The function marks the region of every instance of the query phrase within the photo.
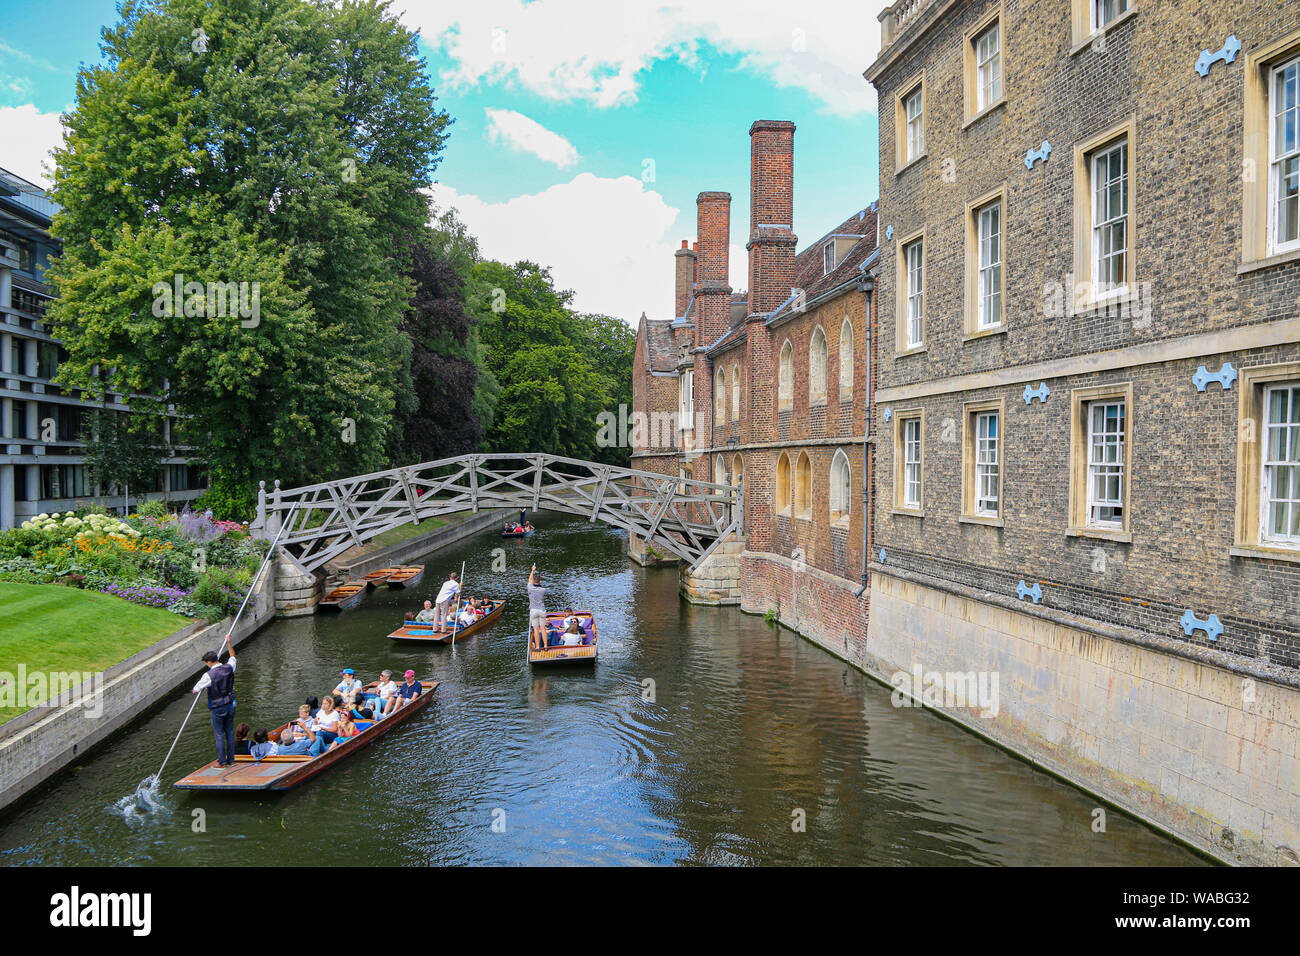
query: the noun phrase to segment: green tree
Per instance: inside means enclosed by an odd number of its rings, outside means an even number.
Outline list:
[[[103,31],[104,64],[81,69],[63,148],[56,151],[54,196],[64,207],[53,224],[65,251],[49,273],[59,292],[50,319],[73,358],[62,368],[62,382],[99,391],[129,387],[172,402],[209,435],[205,448],[216,494],[248,502],[258,478],[307,481],[384,466],[395,419],[396,391],[413,350],[400,325],[413,293],[405,238],[425,227],[428,188],[451,121],[437,106],[414,37],[378,0],[123,0],[119,23]],[[157,315],[159,292],[179,277],[206,285],[244,284],[261,290],[257,319],[188,308]]]
[[[133,487],[140,493],[152,483],[161,465],[162,455],[161,419],[154,409],[137,409],[132,414],[102,407],[92,411],[85,417],[78,439],[85,449],[85,463],[91,479],[106,492],[113,487],[120,495],[129,495]]]

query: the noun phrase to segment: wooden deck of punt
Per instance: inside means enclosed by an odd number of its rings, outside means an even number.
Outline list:
[[[324,609],[338,611],[350,610],[359,605],[366,595],[368,588],[367,584],[351,582],[336,588],[327,593],[320,601],[318,606]]]
[[[422,643],[452,643],[466,638],[485,628],[501,616],[504,606],[504,600],[488,602],[493,606],[486,615],[471,625],[455,630],[447,628],[438,628],[433,624],[408,623],[388,635],[391,640]]]
[[[370,588],[374,588],[388,580],[388,579],[403,569],[400,567],[390,567],[376,570],[362,576],[361,580]]]
[[[533,646],[531,628],[529,633],[528,648],[528,659],[530,664],[579,664],[594,663],[597,657],[598,639],[594,614],[590,611],[575,611],[571,613],[585,625],[589,622],[592,644],[538,648]],[[564,619],[569,616],[569,612],[554,612],[547,614],[548,624],[554,622],[561,626]]]
[[[421,581],[425,572],[425,565],[398,567],[394,573],[387,578],[387,585],[391,588],[398,588],[413,587]]]
[[[423,691],[415,700],[388,717],[374,723],[351,740],[317,757],[303,756],[271,756],[258,761],[248,756],[236,756],[234,766],[218,767],[215,760],[177,781],[173,786],[178,789],[244,791],[285,791],[293,788],[359,751],[374,740],[414,717],[428,705],[439,682],[431,680],[421,680]],[[286,723],[272,733],[270,739],[276,740],[290,724]],[[366,689],[373,690],[377,682],[371,682]]]

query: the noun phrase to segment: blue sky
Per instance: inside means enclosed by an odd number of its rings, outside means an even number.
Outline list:
[[[552,266],[559,284],[576,292],[576,306],[633,320],[642,312],[666,317],[672,302],[672,250],[695,233],[695,195],[704,189],[732,193],[733,286],[742,287],[748,218],[748,128],[753,119],[790,119],[795,124],[795,229],[805,245],[878,196],[875,98],[861,74],[878,50],[877,2],[754,0],[639,0],[625,5],[598,0],[483,0],[456,5],[442,0],[396,0],[393,6],[407,25],[421,30],[422,49],[442,105],[456,120],[439,169],[435,201],[456,207],[489,256],[508,260],[527,257]],[[58,138],[57,114],[73,101],[77,65],[99,61],[99,29],[117,18],[113,0],[0,0],[0,165],[39,181],[39,160]]]

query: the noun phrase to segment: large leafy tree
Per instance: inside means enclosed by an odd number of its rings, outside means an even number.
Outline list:
[[[63,381],[93,391],[145,392],[174,403],[205,439],[215,489],[231,501],[249,502],[256,479],[308,480],[383,466],[396,419],[396,393],[413,349],[401,326],[413,293],[406,238],[425,227],[426,195],[451,120],[437,108],[414,37],[376,0],[123,0],[120,23],[103,31],[104,63],[79,72],[75,107],[65,116],[66,145],[56,152],[55,198],[64,206],[54,225],[65,252],[49,273],[60,294],[50,313],[57,333],[71,353]],[[261,309],[257,315],[157,314],[155,283],[172,284],[178,274],[187,282],[259,284]]]

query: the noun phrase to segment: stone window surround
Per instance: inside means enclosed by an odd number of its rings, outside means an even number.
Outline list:
[[[808,356],[809,378],[809,407],[826,406],[828,404],[829,355],[829,344],[822,325],[817,324],[810,335]],[[819,333],[820,335],[821,365],[819,370],[816,365]]]
[[[1073,282],[1076,292],[1072,308],[1076,314],[1103,306],[1122,303],[1132,298],[1136,291],[1135,266],[1137,255],[1137,165],[1136,115],[1131,116],[1074,146],[1074,183],[1073,228],[1074,235]],[[1117,293],[1109,293],[1099,299],[1094,292],[1092,159],[1095,154],[1114,145],[1121,139],[1126,141],[1127,196],[1126,257],[1125,288]]]
[[[893,434],[893,514],[917,517],[924,517],[925,457],[925,411],[924,406],[895,410],[893,414],[894,427]],[[904,423],[909,421],[919,421],[921,438],[919,469],[920,473],[919,504],[915,507],[906,505],[904,497],[904,450],[903,445]]]
[[[927,108],[926,83],[925,71],[923,70],[898,86],[898,91],[895,95],[895,175],[899,174],[925,158],[927,154],[925,130],[925,121]],[[921,95],[921,124],[922,148],[916,156],[907,157],[907,138],[905,101],[918,91]]]
[[[836,449],[832,459],[828,482],[828,508],[831,527],[848,527],[849,522],[852,511],[852,466],[847,456],[842,449]],[[836,472],[840,462],[847,475],[847,487],[844,493],[843,509],[838,511],[834,508],[835,500],[834,484],[836,479]]]
[[[1006,279],[1008,256],[1006,241],[1008,216],[1007,211],[1007,185],[1004,183],[997,188],[967,203],[965,213],[965,274],[964,319],[964,341],[1004,332],[1006,315]],[[982,329],[978,328],[979,288],[979,249],[978,216],[981,211],[994,203],[1000,204],[1000,253],[1001,273],[1000,282],[1002,309],[998,324]]]
[[[992,8],[965,33],[963,40],[964,127],[1004,105],[1007,99],[1007,32],[1004,4],[1000,3]],[[982,108],[978,106],[978,81],[975,45],[978,39],[995,23],[999,28],[1000,95]]]
[[[1269,161],[1270,140],[1269,91],[1271,71],[1274,66],[1300,53],[1300,27],[1245,56],[1244,92],[1241,260],[1240,273],[1300,259],[1300,248],[1274,254],[1269,233],[1270,166]],[[1254,176],[1243,175],[1253,169]]]
[[[926,256],[926,229],[920,229],[897,240],[895,293],[896,315],[896,355],[912,354],[926,349],[926,333],[925,322],[928,282]],[[919,342],[911,346],[907,345],[907,336],[909,285],[906,249],[918,241],[921,243],[922,271],[921,316],[921,333]]]
[[[1002,511],[1005,468],[1005,398],[963,403],[962,430],[962,477],[960,522],[1000,527],[1004,526]],[[998,513],[993,516],[975,513],[975,473],[976,415],[989,412],[997,413],[998,420]]]
[[[1265,437],[1263,395],[1266,386],[1288,381],[1300,381],[1300,361],[1240,368],[1236,387],[1239,391],[1236,484],[1236,502],[1232,556],[1242,558],[1261,558],[1300,563],[1300,550],[1262,541],[1261,501],[1262,479],[1261,451]],[[1245,428],[1247,422],[1253,423],[1253,428]]]
[[[1135,463],[1133,386],[1131,381],[1071,389],[1068,520],[1067,535],[1074,537],[1087,537],[1131,543],[1131,494]],[[1088,409],[1093,402],[1121,399],[1125,404],[1124,429],[1123,518],[1120,528],[1104,528],[1087,525]]]

